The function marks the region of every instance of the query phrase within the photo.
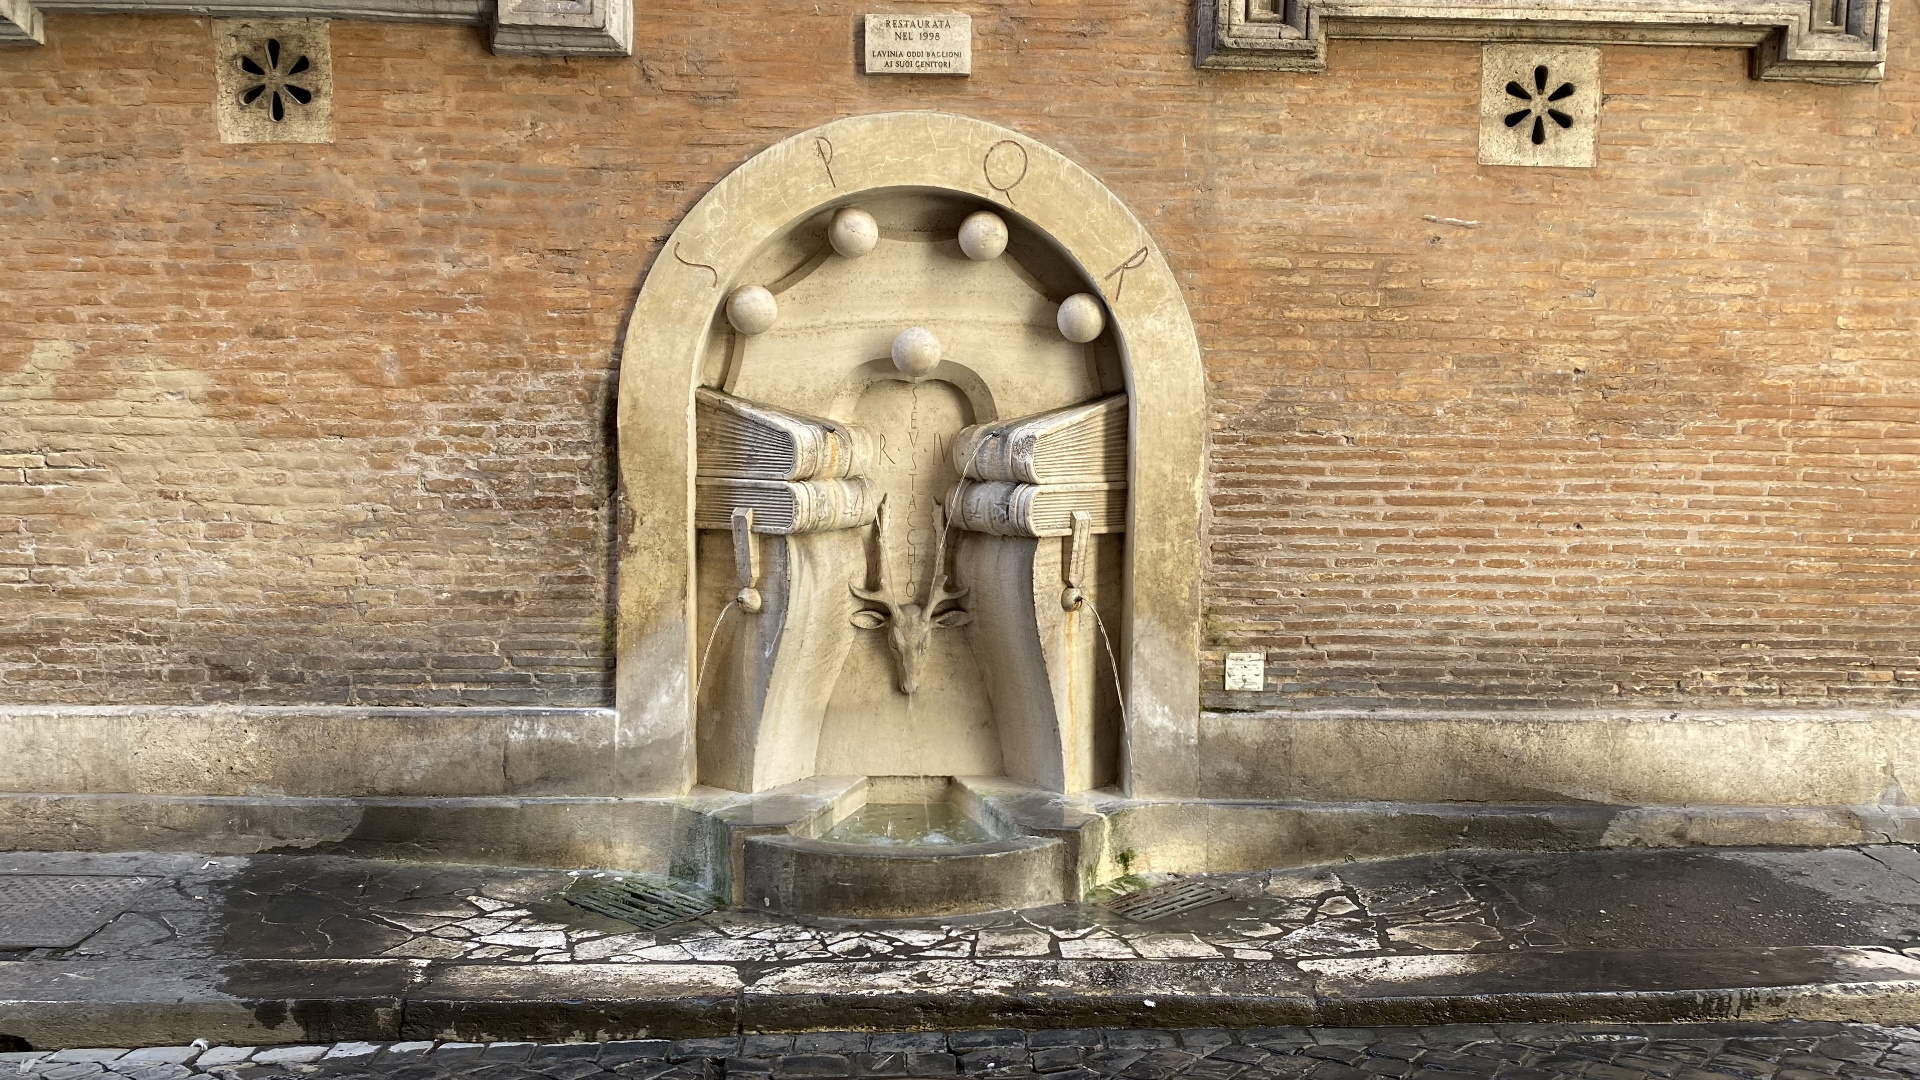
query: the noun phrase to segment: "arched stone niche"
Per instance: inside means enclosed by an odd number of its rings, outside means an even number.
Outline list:
[[[1200,353],[1178,284],[1140,222],[1091,174],[1038,142],[982,121],[932,112],[853,117],[798,134],[757,155],[716,185],[681,222],[648,275],[628,326],[619,390],[619,460],[629,519],[621,544],[617,692],[624,774],[639,778],[631,795],[680,795],[698,783],[760,791],[815,772],[973,772],[1014,776],[1062,791],[1117,782],[1134,797],[1192,796],[1196,783],[1199,526],[1205,411]],[[1126,412],[1125,527],[1014,544],[936,524],[936,502],[922,497],[962,471],[945,442],[960,430],[1103,401]],[[1109,734],[1035,735],[1040,725],[1000,719],[998,732],[964,730],[985,705],[982,670],[998,679],[1022,665],[1005,625],[1025,588],[1035,617],[1043,584],[1066,576],[1076,551],[1088,552],[1080,572],[1117,652],[1125,701],[1091,705],[1093,729],[1112,719]],[[756,410],[870,433],[905,430],[904,412],[942,445],[918,456],[919,479],[875,465],[874,448],[816,475],[870,480],[826,530],[789,536],[759,498],[715,496],[740,468],[713,466],[715,432]],[[967,597],[923,613],[992,624],[931,628],[923,655],[946,704],[923,715],[899,693],[909,676],[902,650],[881,644],[909,600],[929,598],[943,569]],[[915,379],[890,362],[888,345],[905,323],[940,323],[952,341],[938,367]],[[967,214],[985,208],[1009,224],[1009,250],[969,272],[951,237]],[[1108,327],[1083,349],[1043,325],[1068,293],[1096,293]],[[872,213],[880,234],[871,254],[849,260],[825,242],[834,213],[848,207]],[[768,288],[780,313],[771,329],[744,335],[727,318],[728,297],[751,284]],[[885,310],[889,275],[913,273],[930,311]],[[1006,365],[1029,361],[1056,372],[1079,366],[1076,385],[1012,378]],[[999,325],[968,325],[966,291],[1004,315]],[[798,361],[825,348],[841,358],[830,379]],[[1075,678],[1113,681],[1104,656]],[[878,719],[864,730],[847,719],[865,711]],[[1103,650],[1080,628],[1075,648]],[[870,599],[891,584],[895,605]]]

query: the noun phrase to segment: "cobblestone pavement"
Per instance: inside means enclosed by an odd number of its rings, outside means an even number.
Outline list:
[[[0,1079],[15,1071],[32,1080],[243,1080],[355,1078],[378,1080],[675,1080],[983,1077],[998,1080],[1124,1078],[1128,1080],[1254,1080],[1275,1077],[1315,1080],[1470,1080],[1840,1080],[1886,1080],[1920,1076],[1920,1029],[1828,1023],[1686,1025],[1516,1025],[1383,1029],[1006,1030],[878,1034],[845,1032],[598,1043],[348,1043],[308,1046],[64,1050],[49,1054],[0,1054]]]
[[[1007,958],[1082,960],[1280,960],[1507,951],[1535,948],[1694,948],[1715,946],[1866,945],[1920,951],[1920,853],[1906,845],[1809,851],[1665,850],[1556,853],[1464,852],[1259,873],[1211,875],[1231,893],[1228,899],[1179,916],[1141,924],[1087,903],[955,919],[853,924],[726,910],[656,932],[641,932],[558,900],[581,873],[309,856],[94,855],[63,853],[0,855],[0,875],[117,875],[148,878],[152,885],[86,939],[65,948],[10,948],[0,925],[0,960],[174,960],[200,956],[297,959],[391,958],[492,963],[757,964]]]

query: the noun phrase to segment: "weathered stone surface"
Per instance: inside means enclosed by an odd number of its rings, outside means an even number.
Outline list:
[[[214,113],[220,140],[225,143],[330,143],[333,138],[333,86],[330,23],[324,20],[294,19],[233,19],[214,23],[216,82]]]
[[[1178,1024],[1205,1023],[1274,1024],[1307,1022],[1315,1008],[1304,984],[1294,973],[1275,965],[1200,961],[1157,963],[1137,961],[1081,962],[1046,960],[931,960],[905,963],[803,964],[767,975],[748,986],[743,996],[743,1022],[755,1027],[775,1029],[806,1024],[802,1017],[818,1008],[846,1017],[851,1026],[922,1027],[957,1022],[986,1027],[1013,1021],[1067,1027],[1155,1023]]]
[[[1601,1001],[1617,1019],[1651,1022],[1712,1017],[1830,1019],[1853,1018],[1892,1023],[1920,1023],[1920,963],[1891,950],[1826,947],[1788,947],[1771,949],[1588,952],[1578,951],[1309,960],[1299,966],[1312,977],[1326,1022],[1341,1025],[1516,1022],[1584,1017]]]
[[[1591,46],[1520,44],[1487,44],[1482,49],[1481,86],[1480,163],[1493,165],[1593,167],[1602,102],[1600,48]]]
[[[411,1037],[473,1040],[599,1038],[625,1039],[686,1038],[736,1031],[740,976],[724,965],[623,965],[555,963],[530,966],[458,964],[434,967],[408,997],[404,1032]]]

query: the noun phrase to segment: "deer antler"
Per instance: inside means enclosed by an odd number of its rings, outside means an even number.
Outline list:
[[[933,526],[937,537],[932,570],[924,610],[931,616],[940,604],[961,599],[970,591],[967,586],[952,590],[947,588],[948,576],[946,569],[945,547],[947,536],[947,528],[943,507],[936,502],[933,517]]]
[[[865,589],[857,581],[850,583],[851,592],[859,599],[884,606],[890,615],[897,612],[900,606],[892,585],[889,569],[890,560],[887,548],[888,498],[883,494],[877,508],[876,529],[879,551],[879,587],[874,590]]]

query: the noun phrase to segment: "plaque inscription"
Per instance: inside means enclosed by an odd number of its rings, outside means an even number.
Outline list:
[[[971,75],[971,17],[963,14],[941,15],[869,14],[866,18],[864,72],[869,75]]]

